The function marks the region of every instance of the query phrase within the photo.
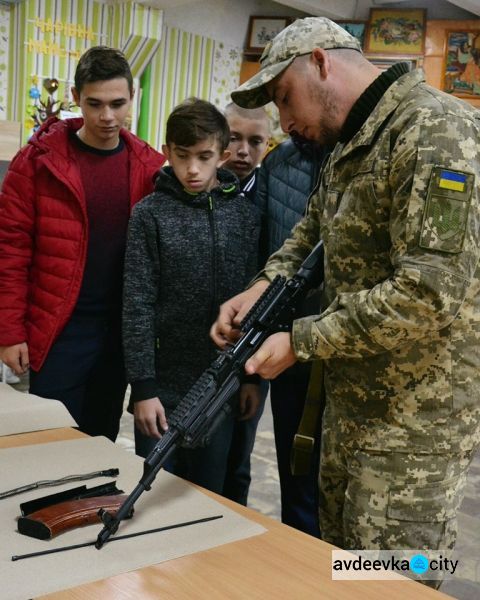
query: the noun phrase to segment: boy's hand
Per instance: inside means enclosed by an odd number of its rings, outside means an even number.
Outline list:
[[[143,434],[156,439],[160,439],[162,435],[168,428],[167,420],[166,418],[164,409],[158,397],[134,402],[134,414],[135,424],[140,431]]]
[[[4,363],[17,375],[21,375],[27,372],[29,365],[29,354],[27,342],[22,343],[9,346],[0,346],[0,360]]]
[[[210,336],[216,345],[223,349],[226,347],[227,343],[234,343],[240,336],[239,325],[250,309],[269,285],[269,281],[265,280],[260,280],[247,290],[235,296],[221,305],[218,317],[210,329]]]
[[[247,383],[240,386],[239,409],[240,415],[238,420],[246,420],[251,418],[256,414],[261,402],[260,386],[257,384]]]

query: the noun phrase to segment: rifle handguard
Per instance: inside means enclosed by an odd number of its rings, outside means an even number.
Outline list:
[[[18,522],[18,529],[19,533],[35,538],[44,540],[53,538],[60,533],[82,526],[102,522],[98,512],[103,509],[115,514],[127,498],[124,494],[118,495],[102,496],[64,502],[47,507],[25,516],[19,517]],[[133,511],[127,517],[132,517]]]
[[[269,286],[261,295],[245,316],[240,325],[240,330],[244,333],[254,325],[257,315],[263,311],[272,301],[285,284],[286,278],[280,275],[277,275]]]

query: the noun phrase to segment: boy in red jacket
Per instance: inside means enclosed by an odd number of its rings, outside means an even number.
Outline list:
[[[77,66],[72,94],[84,117],[61,122],[52,118],[44,124],[14,158],[6,175],[0,197],[0,359],[18,374],[25,373],[30,366],[30,392],[62,401],[85,433],[104,436],[116,440],[126,386],[122,355],[120,322],[123,262],[129,214],[134,204],[153,189],[153,178],[165,160],[163,156],[123,128],[134,94],[132,74],[124,55],[116,49],[100,46],[91,48],[82,55]]]

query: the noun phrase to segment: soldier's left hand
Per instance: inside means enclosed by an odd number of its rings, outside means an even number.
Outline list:
[[[286,369],[294,364],[297,360],[292,347],[290,333],[284,332],[279,332],[268,337],[256,353],[246,362],[245,369],[248,374],[257,374],[266,379],[273,379]]]

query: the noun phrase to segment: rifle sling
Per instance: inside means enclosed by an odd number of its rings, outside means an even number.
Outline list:
[[[290,467],[292,475],[305,475],[309,473],[315,444],[318,420],[324,405],[323,372],[323,361],[314,361],[312,365],[306,397],[302,417],[296,434],[295,434],[290,456]]]

